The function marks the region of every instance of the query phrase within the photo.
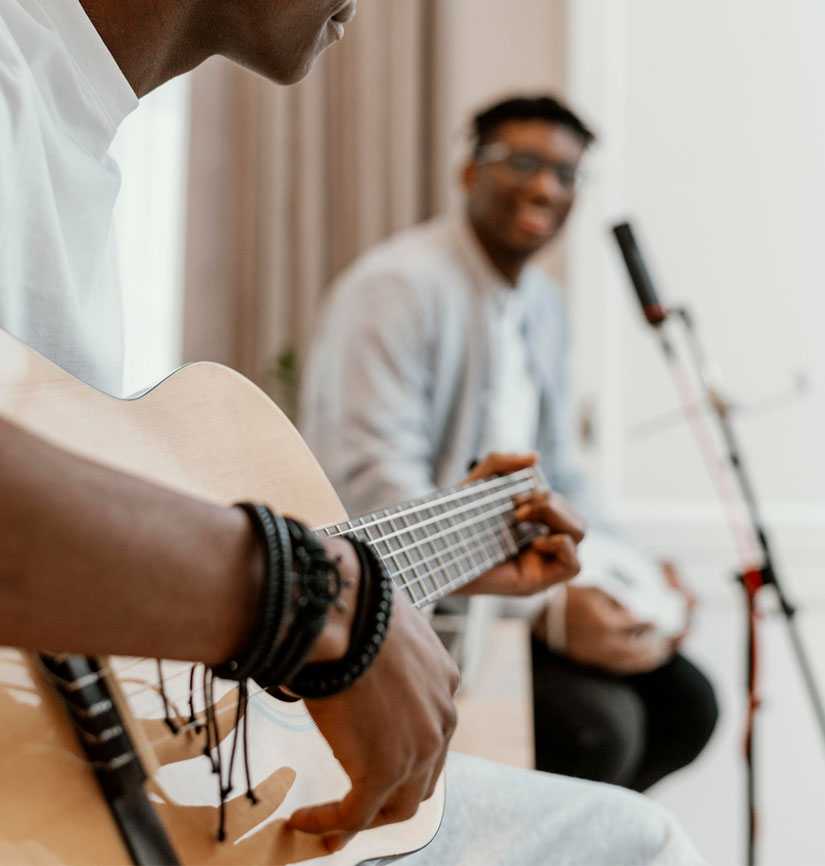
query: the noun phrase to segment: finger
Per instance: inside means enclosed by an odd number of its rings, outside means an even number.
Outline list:
[[[384,789],[366,793],[362,786],[351,790],[342,801],[329,802],[297,810],[288,821],[290,827],[310,834],[327,836],[352,835],[369,826],[386,801],[388,792]]]
[[[461,673],[459,668],[455,661],[452,658],[448,658],[447,662],[448,668],[447,672],[448,684],[451,696],[455,696],[461,683]],[[453,729],[455,726],[455,719],[453,719]],[[455,711],[454,706],[452,711]]]
[[[505,454],[494,452],[489,454],[475,466],[466,478],[465,482],[475,481],[497,475],[509,474],[535,465],[538,459],[538,454],[534,452],[519,454]]]
[[[407,786],[380,810],[370,825],[370,829],[408,820],[414,817],[421,803],[426,799],[427,783],[429,776],[426,780],[419,780],[415,786],[411,788]]]
[[[421,804],[433,796],[440,778],[443,774],[449,747],[448,742],[441,751],[437,759],[430,770],[423,773],[413,782],[408,783],[398,790],[379,812],[370,827],[377,827],[410,819],[417,813]]]
[[[623,627],[622,630],[628,638],[635,639],[644,639],[655,632],[655,626],[652,622],[636,620],[634,622]]]
[[[562,567],[570,578],[579,573],[581,566],[577,554],[577,547],[570,535],[560,534],[541,536],[533,540],[532,549],[543,557],[553,560]]]
[[[429,781],[425,795],[425,800],[429,799],[435,792],[438,782],[445,770],[445,766],[449,748],[449,739],[441,754],[437,765]]]
[[[564,533],[572,537],[575,542],[580,542],[584,537],[587,522],[561,497],[556,494],[542,493],[517,506],[514,514],[516,521],[542,523],[555,532]]]
[[[669,560],[661,560],[659,564],[662,571],[669,585],[674,588],[677,588],[680,583],[678,572],[675,563]]]
[[[323,837],[322,841],[326,849],[330,854],[341,850],[355,837],[356,833],[338,833],[329,835]]]

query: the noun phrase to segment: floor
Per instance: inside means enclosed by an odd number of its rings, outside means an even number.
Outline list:
[[[760,835],[758,866],[825,866],[825,834],[821,829],[825,791],[825,740],[819,734],[789,646],[783,619],[768,615],[762,628],[763,704],[758,732]],[[687,651],[708,672],[717,686],[721,707],[720,724],[707,750],[693,765],[663,781],[652,790],[650,795],[675,813],[712,866],[738,866],[746,861],[745,772],[742,756],[743,703],[743,620],[738,592],[732,587],[710,594],[695,623]],[[528,645],[525,625],[519,620],[496,621],[472,685],[458,694],[459,724],[453,741],[454,749],[521,767],[532,766],[532,725],[528,669]],[[801,619],[801,629],[824,685],[825,676],[825,607],[814,603]]]
[[[532,710],[529,677],[529,647],[525,622],[515,619],[501,619],[492,625],[490,644],[470,689],[461,689],[456,701],[459,712],[459,723],[452,742],[454,750],[495,760],[515,766],[529,768],[533,766],[532,743]]]

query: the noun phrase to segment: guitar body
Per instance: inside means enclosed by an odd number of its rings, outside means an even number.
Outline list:
[[[346,521],[344,510],[324,474],[293,426],[261,390],[238,374],[217,364],[189,364],[138,399],[117,400],[87,386],[0,330],[0,416],[66,450],[192,496],[227,505],[240,500],[259,501],[317,527]],[[252,698],[247,715],[252,778],[259,805],[250,804],[239,760],[227,812],[227,841],[217,842],[219,787],[203,751],[203,736],[190,730],[173,737],[166,725],[153,662],[118,660],[110,685],[148,776],[148,795],[182,864],[285,864],[320,860],[325,866],[350,866],[368,859],[396,856],[424,847],[436,833],[443,812],[444,782],[411,821],[361,833],[341,852],[328,856],[316,838],[285,829],[285,819],[299,806],[340,798],[350,783],[301,702],[288,705],[260,692]],[[129,863],[130,857],[58,697],[42,675],[38,659],[10,648],[0,651],[0,864]],[[164,679],[173,717],[184,722],[189,712],[189,665],[163,662]],[[215,694],[223,752],[228,757],[235,717],[230,683]]]

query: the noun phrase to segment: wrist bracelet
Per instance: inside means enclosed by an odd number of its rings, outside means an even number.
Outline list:
[[[306,526],[288,518],[284,518],[291,544],[293,568],[294,616],[291,626],[282,643],[253,678],[264,687],[277,686],[288,681],[304,664],[325,624],[329,607],[337,601],[340,595],[342,583],[337,566],[328,557],[322,543]]]
[[[289,601],[292,594],[292,583],[291,552],[288,533],[282,518],[278,518],[264,505],[238,502],[237,506],[247,514],[264,554],[264,579],[259,613],[249,641],[243,652],[236,658],[211,668],[216,677],[241,681],[254,676],[264,666],[279,643],[284,629]]]
[[[344,657],[335,661],[312,663],[304,666],[290,679],[286,681],[292,691],[303,698],[321,698],[335,694],[351,686],[373,663],[386,638],[392,609],[393,593],[393,583],[383,564],[370,545],[352,536],[345,536],[352,545],[359,559],[361,567],[361,584],[359,588],[359,602],[354,616],[349,649]]]

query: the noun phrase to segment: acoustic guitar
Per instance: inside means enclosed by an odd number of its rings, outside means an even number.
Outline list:
[[[224,786],[236,727],[236,683],[216,681],[213,698],[219,743],[204,744],[202,667],[167,661],[38,655],[0,648],[0,864],[116,863],[283,864],[316,862],[331,866],[395,857],[421,848],[435,836],[443,812],[445,781],[409,821],[365,831],[340,852],[328,854],[318,839],[286,828],[286,819],[298,807],[339,798],[349,789],[349,780],[301,702],[286,704],[251,684],[246,716],[248,757],[256,805],[247,796],[242,757],[235,762],[225,814],[226,838],[218,842],[219,781],[213,769],[220,749]],[[114,399],[84,384],[0,330],[0,416],[63,449],[189,495],[226,505],[239,500],[257,501],[302,520],[327,536],[351,532],[371,543],[410,602],[420,608],[468,582],[527,545],[540,529],[512,523],[513,496],[546,487],[537,468],[446,490],[350,521],[322,470],[290,422],[261,390],[232,370],[209,362],[187,365],[137,399]]]

